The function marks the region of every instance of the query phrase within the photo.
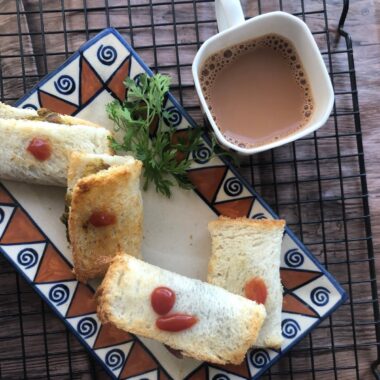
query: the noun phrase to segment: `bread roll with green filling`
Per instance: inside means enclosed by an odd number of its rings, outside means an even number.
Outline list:
[[[265,304],[267,316],[255,345],[260,347],[279,348],[283,340],[281,328],[282,292],[282,286],[280,278],[280,265],[281,245],[285,224],[284,220],[253,220],[245,218],[232,219],[225,217],[220,218],[209,223],[209,229],[212,241],[212,255],[209,262],[208,273],[208,282],[224,288],[233,293],[246,296],[245,285],[254,278],[263,280],[266,287],[267,293]]]
[[[98,316],[103,323],[110,323],[120,329],[149,338],[155,339],[179,351],[185,355],[193,358],[218,364],[241,364],[247,351],[255,342],[266,314],[265,307],[238,295],[233,294],[219,287],[165,270],[127,255],[123,254],[117,256],[112,262],[102,283],[97,292]],[[174,292],[176,299],[173,307],[169,312],[169,316],[178,313],[190,315],[197,318],[197,322],[189,328],[181,331],[174,332],[161,330],[156,325],[156,321],[160,316],[153,309],[151,303],[151,294],[158,287],[167,287]]]

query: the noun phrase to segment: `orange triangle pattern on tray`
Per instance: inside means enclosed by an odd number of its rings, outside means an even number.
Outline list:
[[[256,349],[249,352],[243,364],[239,366],[217,366],[194,362],[193,366],[180,374],[173,372],[174,362],[179,359],[165,351],[165,360],[159,361],[141,339],[108,325],[102,326],[96,315],[96,308],[93,289],[77,282],[73,275],[71,264],[54,245],[13,197],[0,184],[0,251],[35,289],[104,368],[113,379],[140,377],[163,380],[180,377],[195,380],[241,378],[256,378],[327,315],[345,299],[344,292],[289,231],[285,232],[282,250],[281,274],[284,287],[283,328],[284,344],[280,352],[272,350]],[[151,72],[115,29],[106,29],[84,45],[63,65],[43,80],[28,94],[18,102],[18,106],[24,108],[35,108],[46,107],[58,112],[81,116],[91,111],[91,107],[96,107],[115,98],[122,100],[126,94],[122,81],[126,75],[136,78],[142,72]],[[226,161],[212,155],[209,143],[206,139],[200,149],[192,154],[193,164],[188,174],[198,196],[218,215],[243,216],[251,218],[273,218],[272,212]],[[171,116],[171,122],[183,136],[195,123],[169,94],[165,105]]]

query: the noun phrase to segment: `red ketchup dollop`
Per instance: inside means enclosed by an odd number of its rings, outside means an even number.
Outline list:
[[[259,304],[265,304],[265,303],[267,296],[267,288],[264,281],[259,277],[254,277],[245,284],[245,289],[244,287],[245,295],[247,298],[256,302]]]
[[[195,316],[184,314],[177,313],[175,314],[159,317],[156,321],[156,327],[164,331],[175,332],[183,331],[190,328],[199,321]]]
[[[94,211],[91,215],[89,219],[89,223],[91,224],[95,227],[103,227],[115,224],[116,222],[116,215],[107,211]]]
[[[152,307],[157,314],[162,315],[166,314],[173,308],[175,301],[176,297],[174,292],[170,289],[166,287],[156,287],[158,288],[154,289],[151,295],[151,303]]]
[[[52,148],[50,143],[48,140],[41,138],[33,138],[30,142],[27,148],[27,151],[31,153],[37,160],[42,161],[49,159],[52,153]]]

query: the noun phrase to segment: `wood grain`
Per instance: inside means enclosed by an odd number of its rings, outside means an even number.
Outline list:
[[[317,134],[269,152],[263,153],[242,161],[241,172],[288,223],[317,257],[343,285],[350,295],[352,301],[339,309],[272,369],[267,379],[371,379],[370,365],[376,357],[376,340],[374,329],[367,251],[366,239],[356,136],[350,136],[355,130],[352,99],[350,93],[336,96],[336,112],[348,114],[331,118]],[[116,27],[150,66],[173,76],[174,92],[196,120],[203,123],[198,100],[192,87],[191,62],[200,43],[216,32],[212,2],[205,0],[191,2],[155,0],[153,21],[156,25],[154,35],[151,28],[152,20],[148,0],[108,0],[110,9],[107,16],[104,0],[83,1],[79,0],[31,0],[15,1],[1,0],[0,5],[0,28],[1,96],[11,104],[44,75],[59,65],[85,41],[109,24]],[[35,294],[13,271],[1,257],[0,274],[0,372],[0,377],[6,379],[31,378],[77,379],[106,378],[103,372],[90,361],[84,350],[58,319],[52,315]],[[353,39],[371,209],[375,253],[380,249],[380,191],[378,171],[380,137],[377,130],[378,105],[380,100],[379,84],[380,56],[380,0],[364,0],[352,2],[346,25]],[[332,56],[324,55],[325,62],[332,73],[336,91],[350,91],[349,75],[335,73],[347,71],[347,57],[344,40],[336,33],[341,7],[341,0],[327,0],[329,35],[325,34],[324,2],[320,0],[301,1],[297,0],[281,1],[267,0],[261,2],[261,12],[278,10],[280,3],[287,12],[306,13],[305,20],[313,32],[321,51],[327,54],[329,37]],[[244,0],[243,4],[246,16],[255,16],[259,10],[259,2]],[[17,18],[17,9],[28,11]],[[131,4],[131,9],[117,7]],[[194,26],[196,19],[200,22],[198,29]],[[20,30],[23,51],[20,50]],[[176,41],[179,45],[177,49],[172,46]],[[173,26],[174,17],[178,26]]]

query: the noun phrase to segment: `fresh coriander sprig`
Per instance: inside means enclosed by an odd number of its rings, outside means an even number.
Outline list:
[[[164,101],[170,85],[170,77],[159,74],[150,77],[143,73],[137,82],[129,78],[124,81],[127,91],[126,100],[122,103],[116,100],[107,105],[107,112],[109,117],[115,124],[115,130],[124,132],[122,140],[118,141],[111,136],[111,146],[117,153],[124,152],[131,154],[137,159],[141,160],[144,166],[144,183],[143,187],[145,191],[151,182],[155,185],[156,191],[168,197],[171,195],[171,189],[175,184],[187,189],[193,188],[187,176],[187,170],[191,167],[192,160],[188,158],[190,152],[198,150],[202,143],[202,129],[193,129],[189,131],[185,138],[175,138],[175,128],[170,124],[171,113],[164,109]]]

